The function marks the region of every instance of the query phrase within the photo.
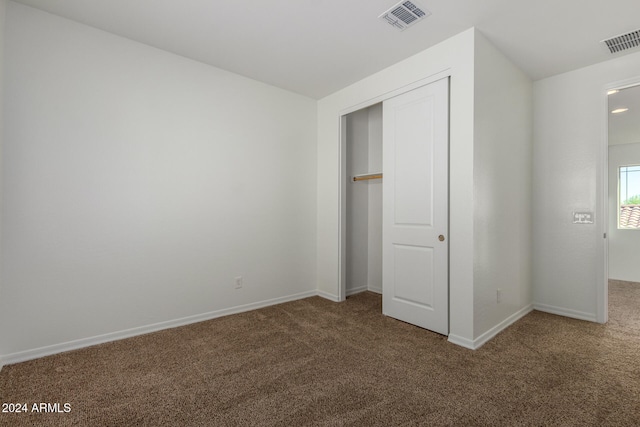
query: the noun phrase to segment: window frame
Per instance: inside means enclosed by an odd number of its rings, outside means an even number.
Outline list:
[[[640,206],[640,202],[638,205],[623,205],[622,194],[622,179],[623,169],[635,168],[638,170],[631,170],[633,171],[625,170],[624,172],[626,176],[625,185],[626,194],[625,195],[625,200],[629,200],[629,194],[628,177],[629,173],[638,173],[640,178],[640,164],[630,164],[626,165],[622,165],[618,166],[617,174],[618,186],[616,205],[617,207],[617,230],[640,230],[640,221],[637,226],[623,226],[621,223],[622,206]],[[631,197],[633,197],[640,194],[640,185],[636,194],[632,194]]]

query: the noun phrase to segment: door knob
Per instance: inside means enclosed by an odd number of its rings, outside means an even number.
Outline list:
[[[438,241],[442,241],[441,242],[445,240],[445,239],[444,235],[439,235],[438,239],[440,240]]]

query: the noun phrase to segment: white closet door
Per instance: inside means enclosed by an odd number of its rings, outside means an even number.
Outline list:
[[[449,329],[448,310],[448,104],[449,79],[445,78],[383,102],[383,314],[446,335]]]

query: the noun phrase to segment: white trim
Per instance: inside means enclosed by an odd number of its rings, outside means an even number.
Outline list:
[[[640,85],[640,76],[635,77],[609,83],[604,87],[605,91],[605,97],[606,95],[606,91],[613,89],[617,89],[621,90]]]
[[[473,350],[477,350],[482,346],[508,327],[534,310],[533,305],[528,305],[510,316],[492,328],[481,335],[477,339],[472,340],[452,334],[448,335],[448,341],[454,344]]]
[[[339,115],[343,116],[359,110],[367,108],[391,98],[413,90],[419,87],[424,86],[439,80],[453,76],[451,68],[447,68],[431,75],[393,90],[381,94],[375,97],[342,110]]]
[[[346,234],[345,230],[346,224],[346,201],[347,186],[346,165],[346,155],[347,151],[346,147],[347,133],[347,116],[342,114],[339,118],[340,121],[339,126],[339,156],[338,160],[339,168],[339,184],[338,193],[339,197],[338,220],[338,234],[339,238],[338,245],[338,255],[339,259],[338,270],[338,293],[339,301],[344,301],[346,297]]]
[[[475,350],[474,343],[473,341],[463,337],[455,335],[456,334],[449,334],[448,339],[449,342],[451,343],[468,349]]]
[[[318,296],[334,302],[341,302],[344,300],[341,300],[339,296],[334,295],[327,292],[318,290],[317,292],[316,290],[316,295]]]
[[[474,345],[474,350],[479,348],[493,338],[498,334],[517,321],[528,314],[534,310],[533,305],[530,304],[513,314],[503,321],[486,332],[481,335],[473,341]]]
[[[377,287],[369,286],[367,290],[371,292],[373,292],[382,295],[382,289],[381,287]]]
[[[535,310],[557,315],[583,320],[594,322],[597,322],[597,318],[596,314],[558,307],[544,304],[540,304],[534,303],[533,307]]]
[[[346,296],[350,296],[353,295],[367,291],[369,289],[365,286],[355,288],[346,290]]]
[[[603,134],[601,138],[600,160],[601,186],[601,194],[602,194],[600,215],[601,221],[596,230],[597,234],[596,238],[600,240],[597,249],[601,263],[596,263],[596,318],[599,323],[606,323],[608,319],[608,249],[609,227],[609,191],[608,187],[609,183],[608,152],[608,117],[609,119],[607,89],[604,89],[602,95],[604,98],[602,115],[604,119]],[[598,212],[596,212],[596,218],[598,218]]]
[[[308,291],[305,292],[243,305],[182,318],[106,334],[38,348],[0,356],[0,364],[13,364],[73,350],[154,332],[209,320],[229,315],[236,314],[283,303],[319,295],[318,291]]]

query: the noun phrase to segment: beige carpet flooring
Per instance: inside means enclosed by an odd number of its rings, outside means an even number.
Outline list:
[[[0,373],[0,400],[6,403],[27,402],[70,403],[71,413],[0,414],[0,425],[13,426],[380,426],[640,426],[640,285],[614,281],[610,284],[610,320],[607,326],[536,312],[526,316],[475,352],[448,343],[445,337],[381,316],[381,296],[370,293],[358,294],[339,304],[316,297],[4,367]]]

